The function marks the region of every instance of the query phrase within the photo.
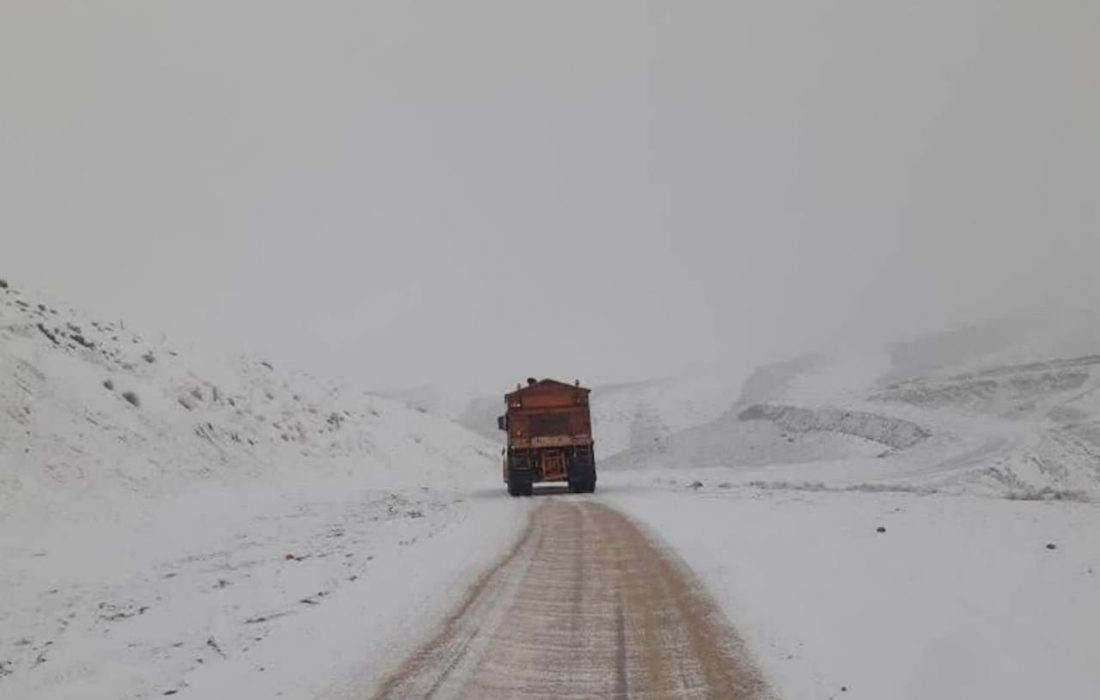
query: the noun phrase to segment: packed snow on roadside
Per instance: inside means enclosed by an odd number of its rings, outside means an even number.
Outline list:
[[[434,627],[518,535],[527,504],[500,497],[497,447],[480,436],[389,399],[273,366],[262,358],[206,359],[10,287],[0,293],[0,614],[0,697],[33,700],[80,698],[112,700],[166,696],[205,698],[360,698]]]
[[[781,698],[925,699],[1092,700],[1100,687],[1100,539],[1100,508],[1097,504],[1000,500],[980,497],[737,486],[721,482],[723,470],[692,471],[669,477],[668,472],[605,475],[600,499],[623,510],[676,552],[726,612]]]

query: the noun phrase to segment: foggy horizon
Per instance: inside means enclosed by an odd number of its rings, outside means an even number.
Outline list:
[[[708,3],[262,3],[251,0],[232,3],[11,3],[0,8],[0,278],[95,314],[220,352],[245,351],[387,390],[434,385],[504,389],[532,374],[604,384],[666,376],[713,363],[757,364],[836,344],[889,341],[1010,314],[1098,307],[1100,238],[1100,8],[1079,3],[968,2]]]

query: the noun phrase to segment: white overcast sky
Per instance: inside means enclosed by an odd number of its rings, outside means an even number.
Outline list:
[[[594,383],[654,376],[721,359],[760,361],[847,339],[892,338],[1021,309],[1100,305],[1100,3],[1095,0],[499,1],[0,0],[0,277],[130,324],[223,350],[239,349],[360,379],[381,389],[450,381],[494,391],[528,375],[578,377]]]

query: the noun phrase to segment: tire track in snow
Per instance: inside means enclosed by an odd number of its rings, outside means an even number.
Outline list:
[[[653,542],[625,516],[588,498],[558,497],[547,501],[533,513],[527,532],[509,556],[480,580],[437,637],[410,657],[373,697],[378,700],[421,698],[487,700],[507,698],[619,698],[761,700],[771,696],[759,672],[748,659],[743,644],[691,574],[674,557]]]

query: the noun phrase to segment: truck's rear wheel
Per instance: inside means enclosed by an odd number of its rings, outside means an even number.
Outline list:
[[[593,493],[595,490],[595,477],[593,473],[588,473],[569,483],[569,491],[572,493]]]
[[[575,452],[569,466],[569,492],[574,493],[591,493],[595,491],[596,475],[595,464],[591,449],[582,449],[578,448]]]
[[[569,482],[569,492],[578,494],[585,493],[592,493],[595,489],[595,479],[591,476],[585,476]]]
[[[517,472],[514,471],[509,474],[508,487],[508,494],[514,497],[519,496],[533,496],[533,475],[529,473]]]

